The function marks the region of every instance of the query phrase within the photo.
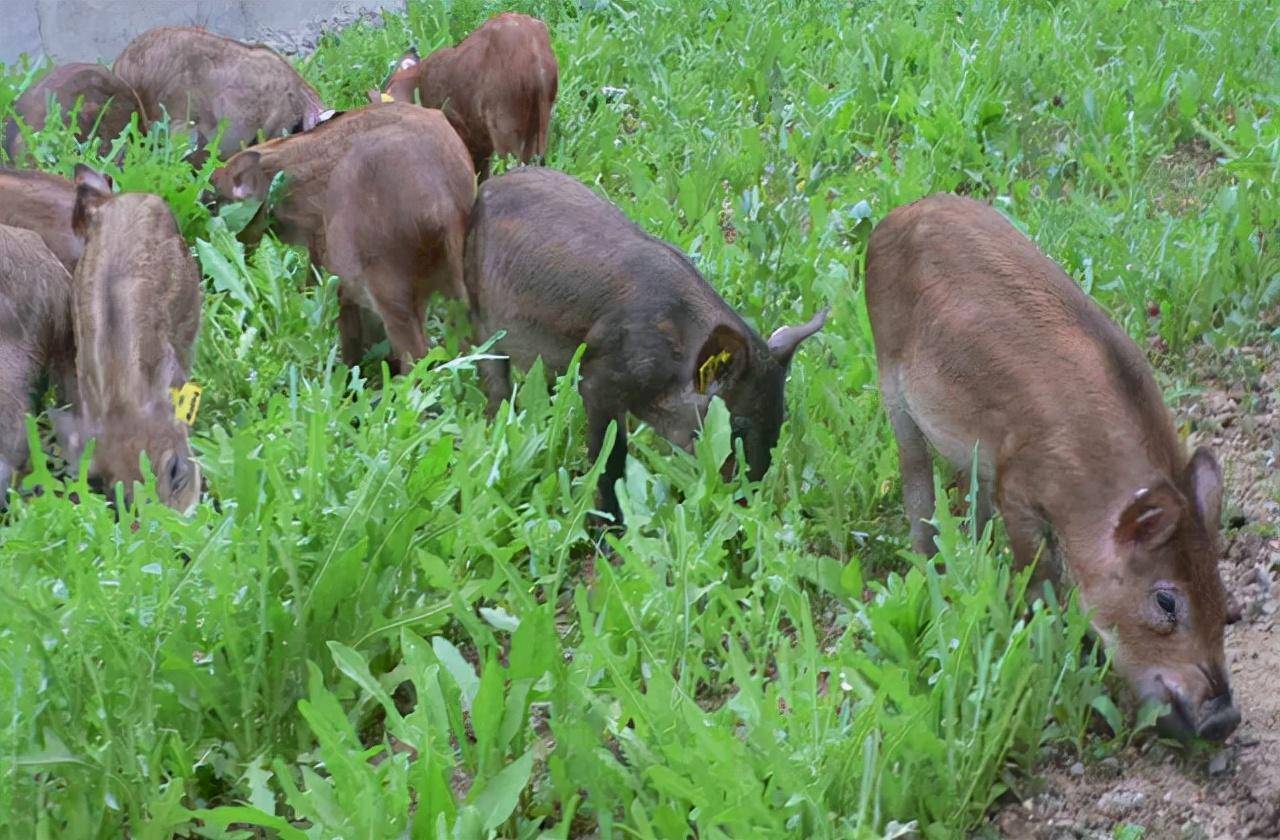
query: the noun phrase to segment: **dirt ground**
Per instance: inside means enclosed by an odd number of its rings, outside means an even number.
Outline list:
[[[1242,610],[1240,621],[1226,630],[1226,647],[1233,691],[1244,718],[1240,727],[1222,748],[1182,752],[1146,737],[1115,757],[1080,764],[1073,755],[1049,760],[1042,770],[1044,790],[1025,802],[1006,806],[993,814],[992,825],[1004,837],[1057,840],[1129,837],[1219,840],[1253,837],[1280,837],[1280,531],[1280,477],[1276,474],[1280,447],[1280,342],[1273,342],[1226,352],[1195,366],[1204,391],[1182,400],[1177,417],[1189,424],[1193,442],[1210,444],[1224,467],[1226,487],[1227,551],[1221,566],[1224,583]],[[1144,826],[1145,832],[1125,835],[1121,826]]]

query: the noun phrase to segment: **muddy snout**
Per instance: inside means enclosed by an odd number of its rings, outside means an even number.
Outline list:
[[[1172,710],[1157,721],[1158,727],[1162,734],[1184,740],[1196,737],[1211,741],[1223,741],[1235,731],[1241,720],[1240,712],[1233,702],[1230,690],[1224,687],[1217,693],[1198,702],[1173,679],[1157,676],[1155,681],[1160,690],[1149,693],[1151,697],[1170,704]]]

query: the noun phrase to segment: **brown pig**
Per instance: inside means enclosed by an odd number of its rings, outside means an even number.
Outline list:
[[[129,124],[134,114],[138,114],[143,128],[146,128],[146,115],[133,89],[104,65],[85,63],[71,63],[55,67],[23,93],[14,103],[14,112],[30,129],[37,130],[45,126],[50,96],[57,100],[64,114],[68,114],[79,102],[77,121],[77,139],[84,140],[94,133],[103,140],[101,147],[104,153],[110,146],[110,141],[118,136]],[[17,122],[11,118],[5,123],[4,148],[10,160],[16,161],[24,152],[24,144]]]
[[[159,120],[165,112],[175,122],[185,121],[194,127],[201,148],[213,139],[221,122],[227,123],[218,148],[224,158],[255,140],[260,132],[268,137],[313,128],[324,109],[318,94],[285,59],[266,46],[245,44],[198,28],[182,27],[161,27],[144,32],[127,45],[112,66],[116,74],[135,89],[148,116]]]
[[[127,495],[141,478],[140,457],[145,452],[155,477],[158,496],[165,504],[184,512],[198,502],[202,475],[188,443],[188,427],[176,417],[170,390],[186,383],[200,321],[200,275],[168,205],[158,196],[139,193],[112,194],[110,181],[82,164],[76,168],[77,197],[73,227],[85,241],[85,250],[73,277],[73,305],[76,345],[76,365],[80,402],[75,414],[59,414],[54,421],[68,459],[76,465],[88,437],[97,439],[89,474],[110,487],[124,481]]]
[[[1223,643],[1226,597],[1218,571],[1221,473],[1211,453],[1201,447],[1188,459],[1151,369],[1139,348],[1064,272],[990,207],[968,199],[939,194],[896,209],[874,229],[868,246],[866,292],[883,396],[899,448],[905,504],[914,550],[929,556],[936,550],[928,521],[935,506],[930,445],[957,468],[968,469],[977,450],[979,523],[988,515],[991,494],[1003,517],[1017,568],[1031,564],[1046,543],[1037,574],[1063,576],[1077,585],[1097,631],[1115,651],[1115,663],[1141,697],[1171,704],[1160,725],[1171,734],[1223,740],[1241,720],[1229,690]]]
[[[74,401],[74,343],[71,312],[71,278],[34,231],[0,225],[0,508],[6,503],[5,495],[13,479],[27,464],[28,448],[25,415],[35,409],[31,394],[43,373],[58,387],[60,399]]]
[[[519,13],[504,13],[489,19],[455,47],[442,48],[420,60],[414,52],[404,55],[390,79],[385,94],[395,101],[418,102],[426,107],[442,109],[469,150],[481,181],[488,177],[491,155],[515,155],[523,164],[546,152],[550,114],[558,88],[558,67],[545,23]],[[375,90],[370,98],[380,97]]]
[[[72,272],[83,250],[83,243],[72,230],[72,212],[75,202],[75,185],[67,178],[33,170],[0,168],[0,224],[36,231],[68,272]]]
[[[306,132],[260,144],[233,156],[212,178],[222,199],[266,201],[274,175],[284,171],[287,185],[278,206],[270,208],[276,233],[285,241],[310,248],[312,261],[340,277],[338,326],[344,364],[356,365],[377,336],[365,335],[360,310],[374,312],[382,321],[392,349],[392,368],[401,372],[428,352],[423,323],[427,301],[434,292],[461,299],[465,296],[462,261],[468,215],[475,195],[474,175],[464,146],[439,111],[403,104],[386,104],[345,112]],[[259,212],[258,226],[268,211],[265,205]]]
[[[586,343],[580,386],[588,422],[588,457],[598,458],[610,422],[617,422],[617,437],[600,480],[601,508],[620,522],[614,483],[623,476],[627,450],[626,415],[635,414],[678,446],[690,447],[712,396],[720,395],[730,412],[735,437],[742,440],[751,480],[758,480],[768,469],[784,418],[784,389],[790,361],[799,344],[824,326],[825,310],[803,326],[779,328],[766,342],[731,309],[678,249],[645,233],[614,206],[565,173],[541,168],[521,168],[485,182],[479,192],[468,237],[466,279],[477,340],[507,331],[494,348],[510,359],[482,363],[481,372],[491,414],[511,393],[509,362],[526,369],[539,356],[552,373],[564,372],[580,344]]]

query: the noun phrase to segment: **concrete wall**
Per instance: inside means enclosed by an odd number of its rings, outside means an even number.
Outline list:
[[[112,60],[133,37],[145,30],[160,25],[201,25],[217,33],[248,41],[262,41],[283,52],[309,51],[320,31],[343,26],[361,17],[378,16],[380,9],[404,10],[405,0],[0,0],[0,62],[11,64],[24,52],[33,58],[46,57],[56,62]]]

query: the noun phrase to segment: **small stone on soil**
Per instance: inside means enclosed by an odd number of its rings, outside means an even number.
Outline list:
[[[1098,810],[1109,817],[1119,819],[1142,807],[1145,801],[1145,794],[1139,791],[1117,790],[1104,793],[1098,801]]]
[[[1189,822],[1183,825],[1180,836],[1182,840],[1209,840],[1209,835],[1199,823],[1193,822]]]
[[[1113,756],[1102,759],[1096,766],[1096,772],[1099,777],[1111,778],[1119,776],[1122,772],[1122,767],[1119,760]]]
[[[1209,760],[1207,769],[1210,776],[1219,776],[1224,775],[1228,771],[1230,763],[1230,756],[1229,751],[1224,749],[1217,752]]]
[[[1084,765],[1080,762],[1076,762],[1070,766],[1069,772],[1073,776],[1078,777],[1084,775]]]

